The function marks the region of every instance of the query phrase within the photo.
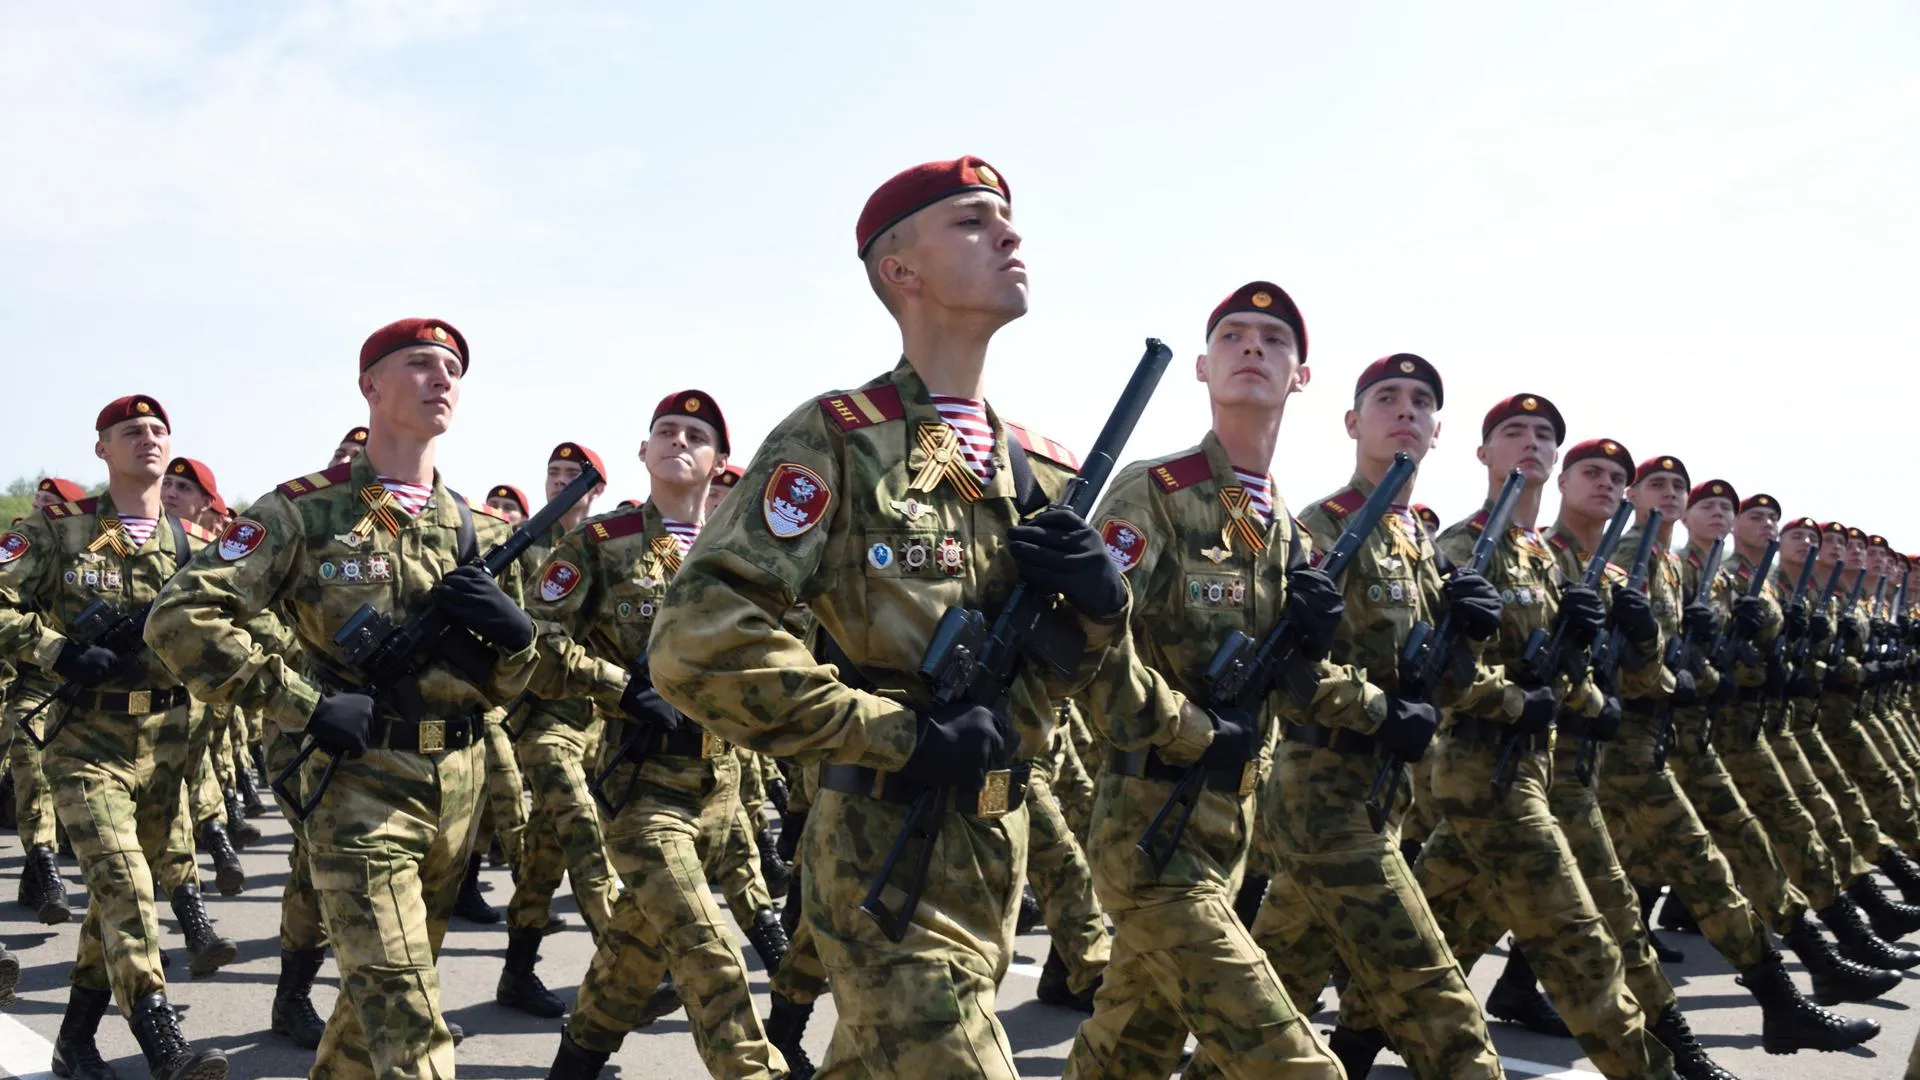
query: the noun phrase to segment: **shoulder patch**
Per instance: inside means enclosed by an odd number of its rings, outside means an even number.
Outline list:
[[[835,394],[817,399],[820,407],[843,433],[889,421],[904,419],[905,410],[897,388],[891,385],[883,385],[867,389]]]
[[[1213,470],[1202,450],[1154,465],[1148,472],[1164,492],[1171,493],[1211,479]]]
[[[30,541],[26,536],[18,532],[11,531],[0,536],[0,566],[16,560],[25,554],[30,549]]]
[[[51,504],[42,511],[44,516],[54,520],[93,513],[98,509],[99,501],[98,496],[80,500]]]
[[[824,520],[831,505],[832,492],[822,477],[812,470],[797,463],[787,462],[777,465],[769,477],[763,495],[763,518],[773,536],[780,539],[794,539],[810,531]]]
[[[1101,534],[1107,555],[1118,569],[1124,574],[1137,566],[1144,555],[1148,544],[1148,537],[1145,531],[1130,521],[1120,518],[1109,518],[1101,527]]]
[[[190,538],[204,542],[211,542],[218,538],[216,534],[191,521],[181,520],[182,529]]]
[[[245,518],[236,518],[227,525],[218,542],[218,554],[223,560],[234,561],[245,557],[257,549],[266,537],[266,529],[261,523]]]
[[[603,519],[590,522],[585,526],[585,535],[590,543],[598,543],[642,532],[646,524],[645,514],[637,507],[624,512],[620,512]]]
[[[1343,517],[1352,515],[1364,505],[1366,497],[1355,488],[1351,486],[1320,502],[1320,506],[1330,514]]]
[[[1076,471],[1081,467],[1080,459],[1069,448],[1038,435],[1022,425],[1003,420],[1003,428],[1016,439],[1027,453]]]
[[[328,469],[282,483],[276,488],[277,492],[290,498],[299,498],[317,491],[346,481],[351,474],[352,462],[346,462]]]
[[[548,563],[539,582],[539,593],[541,600],[550,603],[558,602],[572,592],[582,579],[581,571],[573,563],[557,559]]]

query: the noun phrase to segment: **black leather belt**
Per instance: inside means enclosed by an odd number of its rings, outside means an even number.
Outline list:
[[[79,711],[106,712],[134,715],[147,715],[168,710],[189,703],[189,694],[185,686],[158,690],[139,690],[127,692],[99,691],[83,694],[74,707]]]
[[[396,718],[376,718],[369,739],[369,745],[399,751],[427,754],[463,749],[480,741],[484,733],[485,724],[484,713],[466,716],[414,722]]]
[[[1375,755],[1379,744],[1373,736],[1343,728],[1335,728],[1318,725],[1289,725],[1283,727],[1282,737],[1287,741],[1335,751],[1346,755],[1371,757]]]
[[[1664,703],[1655,698],[1632,698],[1622,700],[1622,710],[1624,714],[1629,715],[1648,717],[1657,719]]]
[[[1154,749],[1142,751],[1110,751],[1108,771],[1121,775],[1176,784],[1185,777],[1189,768],[1164,761]],[[1206,769],[1204,784],[1206,788],[1238,797],[1244,797],[1253,794],[1257,777],[1257,762],[1250,761],[1238,769]]]
[[[729,751],[729,744],[692,721],[684,721],[678,730],[667,732],[653,732],[641,740],[640,747],[648,756],[656,755],[710,760],[721,756]]]
[[[1018,809],[1023,803],[1031,768],[1031,763],[1021,762],[1007,768],[990,771],[982,788],[978,790],[951,789],[950,811],[992,820]],[[872,798],[900,805],[910,805],[929,789],[907,781],[897,774],[860,766],[824,763],[819,770],[819,785],[825,789]]]
[[[1510,740],[1514,741],[1518,749],[1529,751],[1543,751],[1551,749],[1555,743],[1553,730],[1531,735],[1519,735],[1511,725],[1472,717],[1456,718],[1448,733],[1451,737],[1491,746],[1503,746]]]

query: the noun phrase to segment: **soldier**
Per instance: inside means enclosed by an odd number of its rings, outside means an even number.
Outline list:
[[[744,467],[734,463],[728,463],[725,468],[714,480],[710,487],[705,511],[708,516],[712,516],[720,504],[736,487],[740,479],[744,474]]]
[[[1055,788],[1070,766],[1079,769],[1065,725],[1055,726],[1049,750],[1037,758],[1029,780],[1030,849],[1027,887],[1023,894],[1022,911],[1030,895],[1051,938],[1034,995],[1042,1003],[1092,1014],[1095,995],[1113,951],[1104,913],[1097,897],[1088,856]],[[1082,773],[1077,782],[1090,786]]]
[[[151,396],[133,395],[111,401],[97,416],[95,455],[108,464],[108,490],[97,498],[51,505],[0,539],[0,651],[85,689],[62,717],[42,713],[42,732],[60,728],[45,750],[44,766],[88,886],[89,904],[71,977],[71,997],[52,1056],[59,1075],[91,1078],[114,1075],[95,1046],[96,1028],[111,995],[128,1021],[156,1078],[214,1080],[226,1076],[227,1060],[218,1049],[196,1050],[187,1043],[165,992],[150,862],[160,859],[179,808],[192,740],[187,690],[130,629],[82,640],[74,623],[96,601],[131,619],[187,561],[192,547],[211,538],[196,526],[164,512],[160,489],[168,458],[170,427],[165,411]],[[188,882],[173,892],[171,905],[195,948],[193,973],[206,976],[235,957],[234,945],[214,935],[196,886]]]
[[[355,426],[344,436],[338,445],[329,464],[329,468],[350,462],[363,452],[368,441],[369,429],[364,426]]]
[[[802,406],[772,431],[740,485],[760,498],[726,500],[677,574],[650,640],[653,675],[661,697],[721,737],[764,753],[820,759],[820,787],[802,843],[804,913],[834,987],[839,1023],[822,1075],[1004,1078],[1016,1075],[1011,1047],[993,1013],[995,986],[1006,971],[1029,838],[1024,798],[1028,759],[1046,746],[1054,701],[1083,683],[1126,625],[1126,590],[1094,531],[1070,511],[1049,508],[1024,525],[1014,521],[1058,496],[1074,469],[1057,446],[1000,421],[982,401],[982,371],[991,334],[1027,309],[1027,277],[1002,176],[976,157],[909,168],[870,197],[855,231],[870,285],[901,328],[903,360],[858,391],[832,394]],[[1056,679],[1029,667],[1017,678],[1008,712],[971,704],[935,706],[915,673],[936,623],[949,605],[994,609],[1018,576],[1045,593],[1066,595],[1088,640],[1070,678]],[[924,892],[897,942],[859,908],[871,881],[922,794],[951,808],[937,823]],[[781,620],[803,601],[848,662],[822,666]]]
[[[518,524],[530,515],[530,509],[525,495],[518,487],[502,484],[490,489],[486,502],[489,507],[511,524]]]
[[[498,518],[473,512],[441,483],[434,464],[436,440],[450,426],[470,357],[465,337],[444,321],[410,317],[376,330],[360,349],[359,387],[372,415],[366,452],[349,463],[284,483],[229,525],[212,555],[195,562],[155,600],[147,638],[205,701],[256,708],[284,732],[301,732],[320,750],[303,764],[294,793],[318,804],[306,827],[312,878],[340,968],[341,994],[317,1054],[315,1076],[443,1077],[454,1075],[453,1040],[440,1010],[435,958],[466,860],[482,785],[481,716],[520,690],[534,661],[532,623],[515,601],[519,576],[510,569],[498,583],[472,560],[508,531]],[[401,623],[432,606],[458,631],[459,669],[437,659],[377,700],[354,689],[365,676],[346,662],[334,634],[363,603]],[[279,626],[298,642],[296,651],[251,628]]]
[[[523,841],[529,814],[526,802],[524,782],[508,726],[523,719],[527,703],[523,698],[510,707],[489,715],[487,727],[487,802],[474,850],[478,852],[496,846],[501,858],[517,876],[523,853]],[[510,524],[517,525],[530,515],[530,507],[524,492],[514,486],[502,484],[489,489],[487,505]],[[501,916],[479,896],[477,873],[471,868],[453,912],[471,921],[493,923]]]

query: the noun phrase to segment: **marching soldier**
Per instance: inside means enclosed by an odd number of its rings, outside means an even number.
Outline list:
[[[441,1012],[435,958],[466,859],[482,790],[482,714],[520,691],[534,661],[532,624],[517,603],[517,573],[497,582],[472,561],[506,534],[504,522],[471,509],[441,483],[435,464],[436,439],[450,427],[470,357],[465,338],[445,321],[410,317],[376,330],[360,349],[358,386],[372,413],[366,451],[351,462],[283,483],[228,526],[217,545],[162,592],[149,619],[148,640],[207,702],[257,708],[284,733],[301,733],[320,751],[304,762],[293,795],[318,803],[306,826],[312,878],[340,969],[341,994],[318,1051],[314,1076],[445,1077],[454,1074],[453,1039]],[[334,635],[363,604],[401,624],[432,606],[460,633],[459,670],[439,657],[377,699],[354,690],[365,676],[348,662]],[[278,627],[298,642],[296,650],[252,629]]]
[[[486,502],[489,507],[510,524],[517,525],[531,514],[525,494],[515,486],[501,484],[490,489]]]

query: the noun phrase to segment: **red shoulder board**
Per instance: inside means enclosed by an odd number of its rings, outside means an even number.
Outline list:
[[[464,497],[454,493],[455,497],[469,506],[472,511],[505,523],[511,524],[500,511],[485,502],[478,504],[467,503]]]
[[[869,389],[836,394],[818,399],[818,404],[827,415],[844,433],[888,421],[904,419],[905,410],[897,388],[889,384]]]
[[[1689,550],[1687,557],[1687,562],[1696,569],[1704,569],[1702,558],[1695,551]]]
[[[598,543],[642,532],[646,525],[645,513],[636,509],[631,512],[618,514],[601,520],[589,523],[586,527],[586,535],[590,543]]]
[[[1469,521],[1469,525],[1476,531],[1484,531],[1487,524],[1490,518],[1490,511],[1483,508],[1472,517]]]
[[[1204,452],[1197,451],[1191,454],[1155,465],[1149,471],[1156,483],[1166,492],[1171,493],[1207,480],[1212,477],[1212,468]]]
[[[1365,504],[1365,497],[1356,488],[1350,487],[1322,501],[1321,507],[1331,514],[1346,517],[1356,512]]]
[[[181,520],[183,531],[191,538],[204,542],[211,542],[217,539],[217,535],[193,522]]]
[[[1080,460],[1071,450],[1039,435],[1019,424],[1003,421],[1005,430],[1016,439],[1028,454],[1040,457],[1063,467],[1077,471],[1081,466]]]
[[[44,516],[54,520],[93,513],[98,509],[99,501],[98,496],[81,500],[50,504],[43,511]]]
[[[352,462],[346,462],[323,471],[287,481],[276,488],[277,492],[290,498],[298,498],[345,481],[351,476]]]
[[[1548,534],[1548,543],[1553,547],[1559,550],[1571,550],[1571,543],[1563,534],[1556,532]]]

